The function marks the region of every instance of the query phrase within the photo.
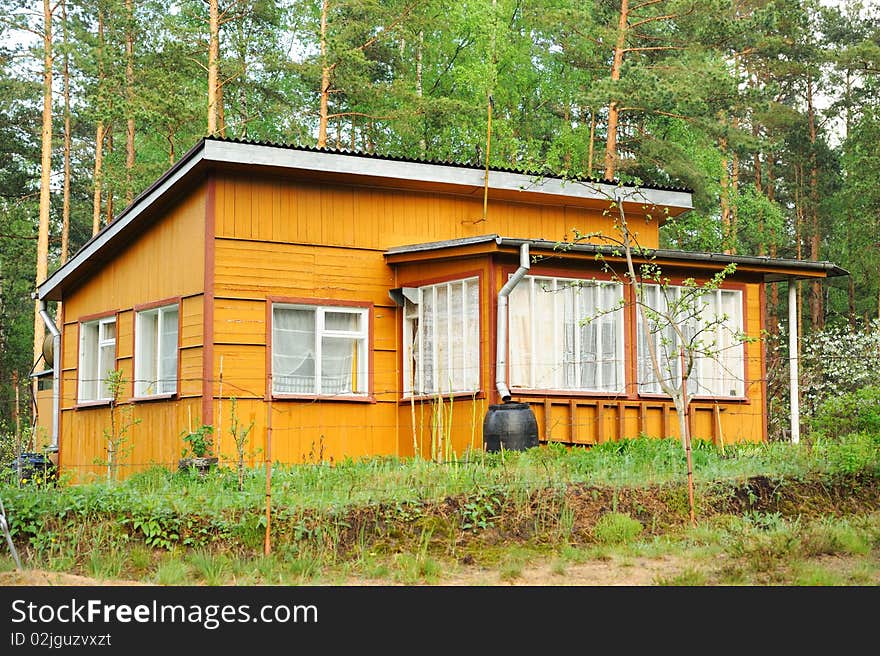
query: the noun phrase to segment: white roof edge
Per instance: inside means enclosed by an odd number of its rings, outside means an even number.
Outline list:
[[[261,165],[295,169],[418,181],[481,188],[485,185],[485,174],[483,170],[434,163],[387,160],[340,153],[306,151],[271,145],[206,140],[204,154],[206,160],[225,163]],[[574,181],[516,173],[489,170],[489,189],[510,191],[526,191],[565,197],[594,200],[613,200],[619,197],[632,202],[692,209],[692,194],[686,191],[643,189],[604,183]]]
[[[136,219],[142,212],[163,195],[199,163],[204,158],[204,151],[194,153],[194,155],[153,189],[140,198],[136,200],[130,209],[113,222],[107,226],[69,260],[50,275],[37,289],[37,297],[44,300],[70,273],[76,269],[92,256]]]

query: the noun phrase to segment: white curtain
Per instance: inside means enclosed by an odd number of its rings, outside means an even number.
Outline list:
[[[160,328],[161,332],[159,355],[159,371],[158,394],[171,394],[177,391],[178,333],[178,307],[170,307],[162,310],[160,314],[161,324]]]
[[[273,341],[272,345],[273,375],[273,391],[280,393],[316,393],[315,373],[316,325],[316,315],[314,310],[290,308],[274,308],[273,313]]]

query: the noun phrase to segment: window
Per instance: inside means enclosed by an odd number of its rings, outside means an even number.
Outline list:
[[[115,369],[116,333],[116,321],[114,316],[80,323],[80,343],[78,393],[78,401],[83,402],[109,400],[113,397],[107,385],[107,374]]]
[[[624,388],[624,315],[622,307],[622,284],[615,283],[551,277],[525,276],[509,297],[509,340],[510,386],[529,389],[611,392],[622,392]]]
[[[272,310],[272,391],[276,394],[341,395],[367,395],[368,359],[367,349],[369,314],[367,308],[274,304]]]
[[[717,289],[698,293],[693,302],[684,301],[682,312],[673,311],[680,318],[686,343],[692,344],[695,357],[694,365],[688,379],[688,395],[696,396],[744,397],[744,362],[742,341],[736,337],[742,332],[742,292],[738,290]],[[652,321],[649,316],[649,330],[655,345],[662,376],[676,386],[680,384],[681,371],[680,340],[667,320]],[[641,317],[637,314],[639,392],[644,393],[663,393],[653,368]],[[690,288],[653,285],[644,285],[644,300],[647,306],[662,313],[673,307]],[[694,313],[694,305],[699,306],[699,311]]]
[[[477,277],[424,286],[410,291],[404,301],[404,394],[409,395],[425,395],[476,392],[479,386],[479,279]]]
[[[136,316],[135,337],[135,397],[143,397],[157,395],[173,394],[177,392],[178,330],[179,311],[177,304],[137,312]]]

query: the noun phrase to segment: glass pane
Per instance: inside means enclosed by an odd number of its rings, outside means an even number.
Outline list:
[[[324,311],[324,330],[357,332],[361,331],[361,321],[362,315],[359,313],[352,312]]]
[[[526,277],[511,293],[508,299],[509,319],[509,367],[510,386],[527,388],[532,386],[530,376],[532,355],[531,350],[531,343],[532,321],[534,314],[531,307],[531,277]]]
[[[97,400],[98,376],[97,365],[98,355],[97,351],[98,333],[98,327],[97,323],[80,324],[81,337],[80,374],[78,396],[80,401]]]
[[[434,392],[434,372],[435,306],[433,299],[433,288],[429,287],[424,289],[422,297],[423,319],[422,354],[422,377],[421,381],[422,387],[419,391],[424,394],[428,394]]]
[[[273,314],[273,391],[280,393],[316,393],[315,362],[316,336],[315,331],[315,311],[310,309],[276,308]]]
[[[162,313],[162,325],[159,393],[168,394],[176,392],[177,374],[178,346],[178,310],[175,308],[167,310]]]
[[[321,372],[321,394],[350,394],[363,392],[363,381],[359,380],[358,374],[360,355],[358,344],[360,340],[352,338],[324,337],[322,341]]]
[[[156,385],[158,377],[157,372],[157,357],[156,352],[158,336],[158,311],[152,311],[137,313],[135,342],[136,346],[135,363],[135,396],[146,396],[159,393]]]
[[[464,387],[468,391],[476,391],[479,387],[480,362],[479,347],[480,336],[479,327],[479,313],[480,309],[478,280],[469,280],[466,284],[467,309],[466,313],[467,349],[465,360],[466,373]]]
[[[101,341],[106,340],[115,339],[116,333],[116,325],[114,320],[109,322],[103,323],[101,325]]]

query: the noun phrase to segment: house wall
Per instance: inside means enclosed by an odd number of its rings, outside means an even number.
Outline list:
[[[149,228],[99,271],[65,296],[63,306],[60,464],[64,472],[80,482],[106,473],[106,442],[103,431],[112,425],[108,404],[77,405],[77,375],[79,344],[79,322],[81,318],[116,313],[116,364],[128,382],[122,391],[114,420],[125,423],[127,417],[138,422],[129,429],[126,450],[131,449],[119,459],[121,476],[154,463],[173,464],[183,448],[179,433],[191,423],[199,423],[201,408],[205,262],[205,188],[200,186],[160,216]],[[165,299],[179,300],[179,380],[177,397],[169,400],[132,401],[132,387],[135,307]]]
[[[483,198],[423,192],[298,182],[276,177],[218,174],[215,181],[213,363],[211,413],[219,432],[220,455],[234,452],[231,397],[235,396],[237,418],[246,425],[253,423],[248,449],[261,459],[270,447],[273,461],[333,460],[378,454],[429,454],[439,435],[452,435],[449,448],[460,454],[470,447],[482,448],[481,426],[486,404],[485,391],[494,387],[488,327],[495,324],[491,314],[490,263],[487,258],[410,267],[395,277],[382,253],[391,246],[488,234],[563,239],[574,227],[583,232],[613,230],[612,220],[593,210],[490,200],[487,220],[482,222]],[[344,302],[370,302],[373,311],[371,401],[273,399],[271,405],[271,446],[268,442],[270,384],[268,309],[273,298]],[[455,400],[451,414],[448,401],[402,402],[400,388],[400,314],[387,292],[394,287],[465,271],[480,274],[482,303],[481,372],[481,395]],[[643,242],[657,246],[656,224],[647,224]],[[442,415],[445,428],[437,430],[437,418]]]

